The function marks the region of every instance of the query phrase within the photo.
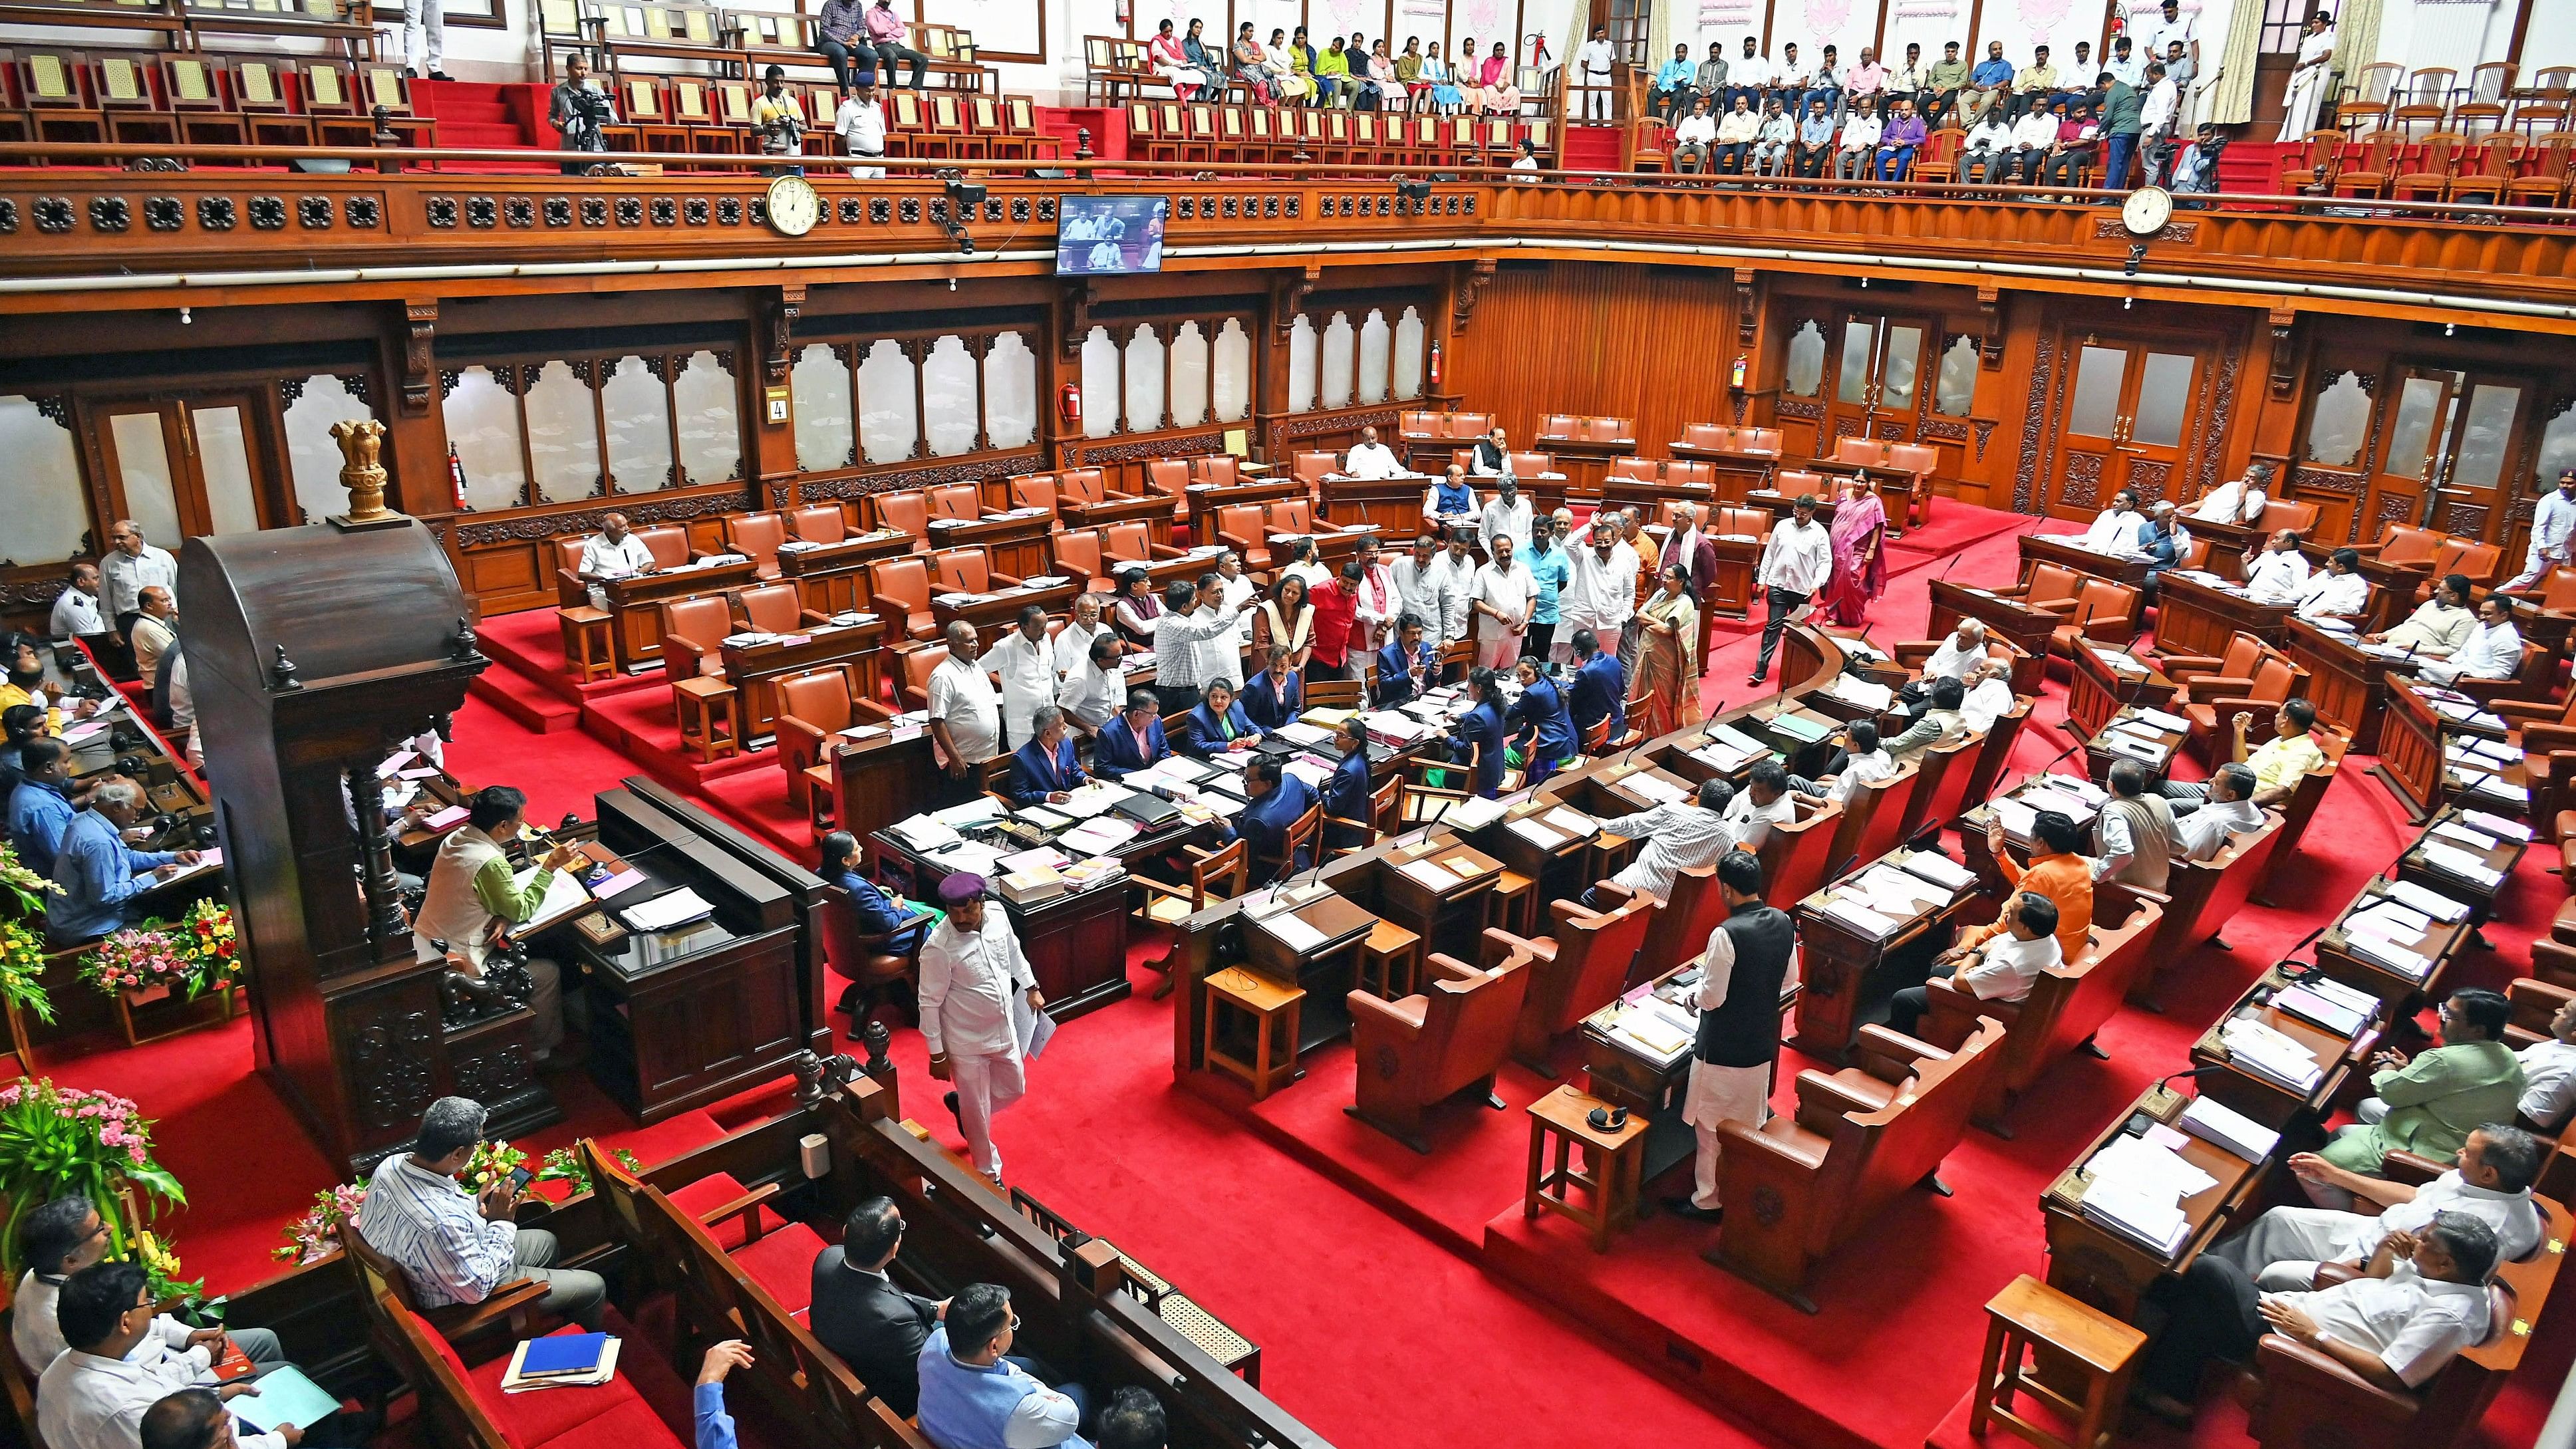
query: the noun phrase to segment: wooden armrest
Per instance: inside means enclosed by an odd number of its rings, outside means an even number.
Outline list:
[[[1166,896],[1179,899],[1195,901],[1196,897],[1192,890],[1184,886],[1177,886],[1140,873],[1130,875],[1127,883],[1143,888],[1150,894]]]
[[[431,1310],[424,1315],[442,1335],[453,1342],[504,1328],[516,1333],[527,1311],[535,1307],[551,1290],[550,1285],[534,1278],[519,1278],[499,1284],[479,1304],[459,1304]]]
[[[2391,1150],[2384,1156],[2380,1175],[2393,1182],[2421,1187],[2442,1175],[2451,1165],[2409,1151]]]
[[[1869,1113],[1881,1110],[1885,1103],[1858,1094],[1826,1074],[1810,1069],[1801,1073],[1796,1083],[1797,1095],[1802,1106],[1817,1105],[1837,1113]]]
[[[800,614],[800,622],[809,625],[828,625],[834,616],[830,613],[811,609],[801,609]]]
[[[764,1235],[759,1208],[780,1194],[780,1186],[772,1181],[752,1189],[733,1201],[698,1215],[700,1224],[712,1227],[728,1218],[738,1216],[742,1217],[747,1241],[755,1241]]]
[[[2219,656],[2175,654],[2161,655],[2161,667],[2169,676],[2179,678],[2183,671],[2212,672],[2224,662]]]
[[[2394,1424],[2413,1420],[2420,1403],[2410,1395],[2393,1394],[2364,1380],[2327,1354],[2278,1334],[2267,1334],[2258,1345],[2257,1364],[2270,1400],[2257,1422],[2287,1413],[2297,1403],[2310,1408],[2305,1418],[2310,1428],[2326,1438],[2339,1437],[2331,1426],[2365,1418]]]
[[[1553,961],[1557,951],[1557,942],[1550,937],[1527,938],[1500,928],[1487,927],[1481,934],[1479,967],[1488,970],[1517,953],[1524,953],[1538,959]]]
[[[2553,1013],[2571,999],[2576,999],[2576,991],[2567,986],[2531,978],[2520,978],[2509,983],[2506,989],[2508,1000],[2515,1005],[2529,1007],[2546,1012]]]
[[[1883,1025],[1871,1024],[1862,1027],[1856,1035],[1853,1050],[1856,1054],[1873,1054],[1910,1065],[1928,1058],[1947,1057],[1947,1053],[1927,1042],[1903,1034]]]
[[[1347,993],[1346,999],[1354,1035],[1372,1026],[1390,1031],[1407,1038],[1417,1036],[1422,1030],[1428,1005],[1428,998],[1416,993],[1393,1003],[1364,990],[1354,989]]]
[[[988,570],[988,581],[1002,589],[1014,589],[1022,586],[1023,579]]]
[[[1810,1152],[1794,1139],[1773,1136],[1727,1118],[1718,1128],[1724,1147],[1720,1166],[1728,1183],[1734,1182],[1739,1174],[1761,1174],[1765,1169],[1774,1174],[1810,1177],[1823,1166],[1823,1156]]]

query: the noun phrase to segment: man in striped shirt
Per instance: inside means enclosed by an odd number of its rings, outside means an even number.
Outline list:
[[[372,1177],[358,1214],[358,1227],[366,1242],[400,1268],[422,1307],[481,1302],[503,1283],[531,1277],[549,1286],[542,1305],[594,1332],[601,1328],[604,1281],[593,1272],[548,1267],[556,1253],[556,1239],[549,1231],[517,1229],[509,1213],[517,1191],[505,1177],[471,1195],[457,1180],[483,1139],[486,1112],[480,1104],[458,1096],[435,1100],[425,1114],[411,1153],[385,1159]]]
[[[1198,704],[1208,683],[1221,679],[1238,688],[1242,681],[1241,655],[1233,633],[1239,609],[1225,602],[1223,581],[1214,572],[1201,577],[1194,588],[1188,581],[1174,580],[1165,591],[1165,611],[1155,631],[1156,692],[1165,715],[1183,715]]]

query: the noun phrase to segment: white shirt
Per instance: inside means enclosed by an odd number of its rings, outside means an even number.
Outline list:
[[[986,902],[983,928],[972,935],[957,928],[953,916],[940,922],[921,946],[918,998],[921,1029],[930,1052],[946,1055],[1019,1057],[1021,1048],[1013,1019],[1013,997],[1036,987],[1035,977],[1000,902]]]
[[[2528,1046],[2517,1054],[2525,1076],[2525,1091],[2517,1106],[2522,1115],[2552,1131],[2561,1126],[2576,1103],[2576,1046],[2550,1038]]]
[[[1439,512],[1439,486],[1436,484],[1426,489],[1422,513],[1426,521],[1436,522],[1444,518],[1455,517],[1473,518],[1478,516],[1479,506],[1471,480],[1473,475],[1460,480],[1468,495],[1465,511],[1454,515]],[[1440,534],[1438,529],[1425,529],[1436,537]]]
[[[656,565],[650,550],[636,534],[630,531],[622,541],[611,542],[604,533],[585,541],[577,573],[601,580],[622,579],[642,574]]]
[[[2484,1286],[2435,1282],[2424,1279],[2410,1262],[2400,1262],[2387,1278],[2360,1278],[2323,1290],[2267,1296],[2303,1309],[2327,1338],[2376,1353],[2386,1367],[2410,1387],[2421,1387],[2459,1352],[2484,1340],[2489,1330],[2488,1294]]]
[[[2140,48],[2136,53],[2155,59],[2167,57],[2171,42],[2179,41],[2185,43],[2187,56],[2194,37],[2196,13],[2180,12],[2169,22],[2158,10],[2139,21],[2137,34]]]
[[[1884,747],[1867,753],[1851,755],[1828,795],[1835,803],[1847,805],[1862,786],[1892,778],[1898,771],[1898,766]]]
[[[1854,115],[1846,120],[1842,128],[1840,146],[1845,150],[1873,149],[1879,142],[1883,129],[1883,122],[1874,114]]]
[[[177,603],[175,558],[166,550],[146,544],[138,556],[129,557],[120,549],[111,548],[100,560],[102,598],[106,603],[105,613],[111,619],[140,609],[140,595],[143,588],[156,585],[172,591],[173,603]]]
[[[2229,481],[2210,491],[2192,509],[2190,516],[2201,520],[2251,524],[2259,518],[2267,502],[2264,491],[2239,479]]]
[[[1959,713],[1969,732],[1982,733],[1989,731],[1996,720],[2013,709],[2017,700],[2007,680],[2001,676],[1987,678],[1964,696]]]
[[[1441,601],[1438,642],[1445,644],[1466,637],[1470,604],[1479,568],[1471,555],[1460,558],[1445,549],[1435,556],[1430,575]]]
[[[2301,597],[2309,577],[2310,569],[2304,555],[2295,549],[2284,552],[2260,551],[2245,565],[2245,586],[2248,597],[2255,603],[2275,605],[2293,603]]]
[[[1612,72],[1614,52],[1607,40],[1588,40],[1578,51],[1578,60],[1581,70],[1592,75],[1606,75]]]
[[[2035,148],[2044,150],[2054,143],[2057,136],[2059,121],[2054,115],[2035,107],[2013,126],[2010,134],[2011,144],[2017,148]]]
[[[1686,800],[1670,802],[1640,813],[1603,820],[1603,833],[1623,838],[1642,838],[1647,842],[1635,860],[1612,879],[1620,887],[1662,900],[1669,898],[1677,872],[1714,863],[1734,842],[1734,834],[1721,814]]]
[[[1501,611],[1506,618],[1498,620],[1488,615],[1478,614],[1476,632],[1481,639],[1522,632],[1526,627],[1535,595],[1535,581],[1528,569],[1515,558],[1506,570],[1489,563],[1477,569],[1470,594],[1471,600]]]
[[[129,640],[139,677],[148,684],[158,678],[160,658],[175,644],[175,617],[163,619],[147,613],[137,617],[131,630]]]
[[[1963,648],[1954,633],[1944,637],[1933,655],[1925,662],[1922,677],[1927,682],[1945,677],[1963,679],[1976,662],[1986,657],[1988,645],[1983,637]]]
[[[2569,558],[2571,533],[2576,533],[2576,502],[2571,502],[2554,486],[2540,500],[2535,513],[2530,540],[2531,550],[2535,556],[2564,562]]]
[[[1760,55],[1748,56],[1736,55],[1728,58],[1728,81],[1731,86],[1758,87],[1768,86],[1773,77],[1773,67],[1768,57]]]
[[[1820,522],[1810,522],[1801,528],[1794,513],[1781,518],[1771,532],[1757,582],[1766,588],[1775,588],[1801,596],[1814,594],[1830,577],[1832,562],[1830,536]]]
[[[1784,791],[1768,805],[1757,804],[1749,788],[1734,795],[1722,817],[1736,835],[1736,842],[1748,851],[1758,851],[1767,839],[1773,824],[1795,822],[1795,792]]]
[[[1714,118],[1704,114],[1694,114],[1683,119],[1675,129],[1674,136],[1675,143],[1679,145],[1699,144],[1705,146],[1715,142],[1718,128]]]
[[[1378,639],[1380,628],[1401,613],[1403,604],[1391,567],[1383,562],[1365,570],[1359,583],[1355,601],[1355,618],[1358,624],[1369,631],[1370,640]]]
[[[842,100],[837,110],[835,127],[852,154],[882,156],[886,149],[886,129],[881,103],[865,102],[853,95]]]
[[[1353,478],[1371,480],[1391,479],[1404,475],[1406,471],[1392,449],[1382,443],[1362,443],[1350,448],[1345,461],[1345,475]]]
[[[1574,628],[1589,627],[1600,633],[1622,629],[1633,616],[1639,560],[1633,548],[1624,541],[1613,544],[1605,561],[1588,543],[1568,551],[1571,579],[1560,590],[1560,614],[1567,638]]]
[[[2153,136],[2171,128],[2179,105],[2179,89],[2169,75],[2155,83],[2146,96],[2141,112],[2142,135]]]
[[[1761,113],[1749,109],[1742,111],[1730,111],[1716,122],[1716,135],[1721,142],[1727,144],[1751,143],[1759,137],[1762,121]]]
[[[2333,1261],[2367,1261],[2390,1232],[2414,1232],[2429,1227],[2438,1213],[2459,1211],[2485,1222],[2496,1231],[2499,1263],[2521,1260],[2539,1246],[2546,1227],[2529,1191],[2505,1192],[2467,1184],[2454,1167],[2419,1188],[2411,1201],[2392,1205],[2375,1218],[2363,1216],[2337,1242]]]
[[[2185,859],[2203,862],[2213,859],[2235,834],[2250,833],[2261,828],[2265,813],[2250,800],[2222,802],[2211,800],[2192,812],[2175,816],[2175,832]]]
[[[1239,611],[1235,634],[1238,647],[1248,646],[1251,638],[1252,619],[1248,611],[1258,587],[1249,576],[1239,572],[1229,579],[1220,572],[1220,607]]]
[[[1162,686],[1199,688],[1223,678],[1240,687],[1242,673],[1240,651],[1233,636],[1240,613],[1230,605],[1220,608],[1201,607],[1188,615],[1165,614],[1158,628],[1156,643],[1157,683]]]
[[[1077,673],[1087,661],[1090,648],[1096,637],[1105,635],[1114,639],[1118,638],[1116,631],[1104,616],[1100,623],[1087,627],[1069,618],[1053,636],[1055,660],[1059,674]]]
[[[57,639],[108,632],[108,626],[102,616],[98,597],[67,585],[56,600],[50,615],[49,635]]]
[[[137,1449],[143,1416],[159,1399],[200,1382],[197,1374],[179,1368],[202,1354],[202,1350],[155,1364],[142,1364],[70,1350],[57,1357],[38,1379],[37,1427],[49,1449]],[[234,1431],[238,1449],[284,1449],[286,1440],[278,1433],[250,1434],[242,1424]]]
[[[2439,677],[2454,679],[2461,677],[2496,680],[2509,679],[2520,666],[2523,643],[2514,624],[2508,623],[2493,625],[2481,623],[2472,629],[2465,643],[2447,661]]]
[[[1000,753],[1000,698],[980,664],[952,656],[933,669],[927,688],[927,710],[929,717],[946,723],[951,741],[966,765],[978,765]]]
[[[1003,714],[1013,742],[1023,742],[1034,734],[1032,716],[1037,709],[1053,703],[1060,680],[1054,640],[1043,635],[1033,644],[1014,626],[977,662],[980,668],[1000,677]]]
[[[1507,502],[1499,491],[1484,504],[1479,514],[1480,537],[1490,554],[1492,540],[1499,536],[1508,536],[1513,539],[1516,562],[1529,550],[1533,515],[1531,502],[1526,495],[1519,495]]]
[[[2047,969],[2062,963],[2062,951],[2053,933],[2023,942],[2008,931],[1991,938],[1977,959],[1955,971],[1953,980],[1981,1001],[2019,1002],[2027,998],[2036,982]]]
[[[30,1375],[39,1374],[66,1350],[55,1311],[61,1285],[41,1278],[31,1268],[21,1277],[12,1301],[12,1340],[18,1356]],[[129,1363],[159,1364],[165,1357],[193,1356],[192,1375],[206,1368],[212,1357],[203,1348],[191,1349],[187,1342],[192,1330],[169,1314],[157,1315],[143,1340],[128,1355]]]
[[[2098,841],[2102,854],[2091,861],[2091,875],[2097,881],[2107,879],[2126,869],[2138,852],[2126,812],[2105,808],[2096,816]],[[2174,832],[2168,831],[2168,846],[2178,849],[2178,842],[2173,839]]]
[[[1069,717],[1091,728],[1099,728],[1123,708],[1126,691],[1124,667],[1116,660],[1105,670],[1098,667],[1085,655],[1076,669],[1063,680],[1056,695],[1056,703]]]
[[[1443,626],[1449,609],[1446,592],[1450,584],[1450,574],[1443,562],[1446,553],[1435,552],[1429,564],[1420,564],[1411,553],[1398,558],[1392,567],[1392,575],[1401,613],[1410,613],[1419,617],[1428,632],[1440,639],[1449,637]]]
[[[2011,148],[2015,141],[2014,132],[1992,111],[1969,135],[1967,145],[1970,150],[2001,150]]]
[[[2332,615],[2359,615],[2366,607],[2370,582],[2357,571],[2338,575],[2321,570],[2312,573],[2300,591],[2295,612],[2297,617],[2311,620]]]

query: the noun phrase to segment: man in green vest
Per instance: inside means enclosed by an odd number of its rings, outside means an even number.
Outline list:
[[[2440,1043],[2410,1058],[2392,1049],[2374,1057],[2373,1095],[2358,1106],[2361,1122],[2342,1128],[2320,1154],[2333,1166],[2367,1176],[2379,1176],[2386,1153],[2401,1150],[2441,1160],[2456,1154],[2473,1131],[2486,1122],[2510,1122],[2525,1081],[2518,1059],[2502,1040],[2511,1010],[2504,995],[2483,989],[2462,989],[2440,1006]],[[2303,1188],[2318,1206],[2351,1212],[2353,1196],[2341,1188],[2300,1179]]]

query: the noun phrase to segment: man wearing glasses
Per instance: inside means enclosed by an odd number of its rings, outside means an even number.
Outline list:
[[[1004,1286],[978,1282],[960,1289],[949,1301],[942,1326],[931,1332],[918,1357],[918,1423],[928,1438],[942,1449],[966,1449],[970,1446],[1008,1445],[1013,1449],[1093,1448],[1077,1431],[1087,1412],[1087,1396],[1077,1383],[1052,1390],[1030,1370],[1028,1360],[1006,1357],[1020,1323]]]

